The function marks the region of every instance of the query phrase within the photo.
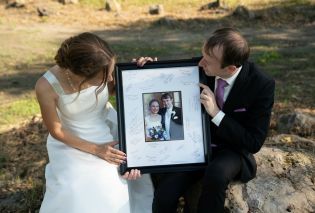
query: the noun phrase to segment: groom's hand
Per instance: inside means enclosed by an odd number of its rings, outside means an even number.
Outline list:
[[[131,60],[133,61],[131,62],[136,62],[137,64],[137,66],[142,67],[148,62],[157,61],[157,57],[152,58],[150,57],[140,57],[136,59],[135,58]]]
[[[124,179],[131,180],[135,180],[141,177],[141,173],[140,170],[136,169],[132,169],[129,173],[128,171],[122,176]]]
[[[214,117],[220,110],[218,107],[216,102],[214,93],[211,91],[209,87],[201,83],[199,83],[199,85],[202,89],[202,91],[200,95],[200,100],[207,112],[210,116]]]

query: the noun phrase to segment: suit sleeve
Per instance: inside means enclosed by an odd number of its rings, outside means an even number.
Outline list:
[[[260,150],[267,136],[267,133],[269,128],[271,113],[274,101],[274,96],[275,84],[274,80],[269,80],[262,86],[253,102],[252,106],[249,107],[247,115],[245,119],[241,124],[230,116],[226,114],[222,120],[218,129],[217,136],[226,143],[231,146],[237,150],[246,150],[251,153],[255,153]]]

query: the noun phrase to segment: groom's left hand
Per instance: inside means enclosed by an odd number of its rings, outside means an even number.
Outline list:
[[[122,176],[124,179],[131,180],[135,180],[141,177],[141,173],[140,170],[136,169],[132,169],[130,172],[128,171]]]
[[[218,107],[216,102],[214,93],[211,91],[209,87],[201,83],[199,83],[199,86],[203,89],[200,95],[200,100],[207,112],[211,117],[214,117],[220,110]]]

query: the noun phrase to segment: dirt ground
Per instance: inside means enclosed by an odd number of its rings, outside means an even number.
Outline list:
[[[40,1],[33,1],[24,8],[18,9],[5,9],[4,4],[0,2],[0,107],[19,99],[35,97],[33,89],[37,78],[54,63],[53,57],[61,41],[70,36],[80,32],[87,31],[93,32],[99,35],[110,43],[117,54],[120,62],[143,55],[158,56],[160,60],[187,58],[200,55],[201,47],[204,41],[214,29],[224,26],[236,26],[250,42],[252,54],[251,58],[276,79],[276,99],[273,116],[273,123],[270,134],[276,134],[275,121],[279,114],[297,109],[315,114],[315,77],[314,73],[315,61],[315,6],[302,4],[284,8],[280,4],[276,7],[262,9],[253,11],[262,17],[251,19],[239,18],[231,15],[231,11],[227,11],[222,14],[218,14],[214,11],[197,12],[197,8],[190,8],[190,12],[168,13],[162,16],[149,16],[146,12],[145,8],[135,9],[118,14],[76,5],[63,6],[54,1],[48,1],[44,4]],[[43,195],[44,167],[47,162],[47,155],[45,147],[46,130],[39,115],[32,118],[25,118],[23,122],[14,123],[6,126],[0,133],[0,212],[37,212]],[[46,7],[51,13],[48,17],[39,17],[35,9],[40,6]]]

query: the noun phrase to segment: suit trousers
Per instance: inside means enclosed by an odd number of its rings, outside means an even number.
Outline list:
[[[205,169],[197,171],[174,173],[168,173],[153,175],[153,178],[158,177],[159,181],[155,188],[154,197],[152,208],[154,213],[176,213],[179,198],[184,195],[188,188],[200,179],[202,182],[202,188],[198,206],[198,213],[218,213],[224,211],[224,203],[226,195],[226,190],[228,185],[232,180],[236,180],[241,168],[241,155],[234,151],[227,149],[222,149],[218,147],[214,147],[212,155],[212,160]],[[185,212],[187,212],[187,207],[185,203]]]

